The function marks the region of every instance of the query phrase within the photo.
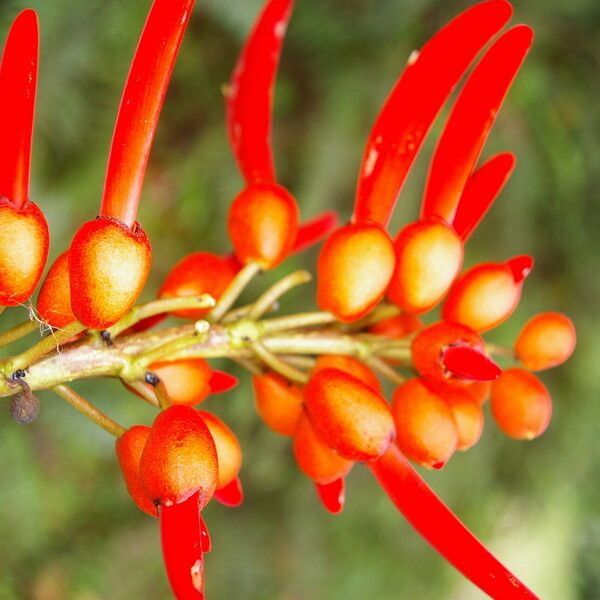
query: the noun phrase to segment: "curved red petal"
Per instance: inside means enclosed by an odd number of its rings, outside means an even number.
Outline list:
[[[327,511],[333,514],[338,514],[342,512],[345,501],[345,478],[341,477],[328,484],[323,484],[315,483],[315,487],[321,502]]]
[[[337,227],[339,219],[336,211],[327,211],[314,218],[303,223],[299,227],[297,237],[292,249],[292,253],[299,253],[322,240]]]
[[[182,503],[159,507],[159,515],[163,558],[167,575],[175,597],[179,600],[203,600],[204,569],[201,515],[198,506],[198,494],[196,493]]]
[[[514,154],[506,151],[491,158],[475,171],[468,180],[459,201],[453,223],[453,227],[461,240],[466,241],[474,231],[504,187],[513,172],[516,162]]]
[[[455,104],[438,143],[431,163],[421,210],[421,217],[438,216],[451,223],[467,181],[472,172],[505,97],[533,42],[533,31],[528,26],[520,25],[511,29],[500,37],[485,54],[468,79]]]
[[[11,26],[5,45],[0,68],[0,130],[2,138],[0,145],[0,197],[7,197],[20,209],[29,198],[30,161],[35,105],[39,47],[39,35],[37,14],[28,8],[20,13]]]
[[[274,82],[286,31],[293,7],[293,0],[269,0],[258,19],[242,51],[225,94],[227,127],[232,150],[242,173],[248,183],[275,181],[271,144],[272,106]]]
[[[513,600],[530,600],[538,598],[487,550],[483,545],[462,523],[423,480],[393,443],[382,457],[368,465],[372,473],[388,496],[417,532],[459,571],[492,598],[509,598]]]
[[[100,213],[101,215],[116,218],[130,227],[135,223],[146,167],[163,102],[186,27],[194,4],[194,0],[154,0],[135,53],[121,100],[111,146]]]
[[[492,381],[496,379],[501,375],[501,371],[500,367],[482,352],[468,345],[457,345],[450,346],[443,350],[441,359],[445,369],[454,377],[459,379],[471,381]]]
[[[226,372],[217,370],[213,370],[208,383],[210,388],[210,393],[214,394],[223,393],[235,388],[238,385],[239,381],[236,377]]]
[[[240,478],[237,477],[224,487],[216,491],[214,496],[217,501],[223,505],[229,507],[236,507],[242,504],[244,497],[243,489]]]
[[[206,554],[211,551],[212,543],[210,535],[207,527],[200,513],[201,540],[202,552]]]
[[[459,15],[427,42],[420,52],[411,55],[407,66],[388,98],[373,127],[368,140],[359,174],[353,221],[373,221],[386,226],[406,177],[433,122],[458,81],[479,52],[509,19],[512,13],[512,6],[503,0],[489,0],[478,4]]]

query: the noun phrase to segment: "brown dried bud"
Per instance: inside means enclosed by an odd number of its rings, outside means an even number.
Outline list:
[[[40,403],[38,398],[31,391],[29,387],[23,386],[20,392],[12,396],[10,403],[10,410],[13,420],[17,423],[24,425],[33,422],[38,416],[40,408]]]

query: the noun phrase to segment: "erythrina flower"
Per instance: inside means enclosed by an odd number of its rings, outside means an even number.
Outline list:
[[[0,151],[0,306],[13,306],[23,303],[31,296],[41,277],[47,257],[49,245],[48,225],[42,212],[29,198],[30,160],[37,78],[39,37],[37,16],[33,10],[24,10],[15,20],[10,29],[0,64],[0,130],[2,134]]]
[[[191,11],[195,0],[155,0],[138,45],[124,91],[115,128],[107,169],[103,198],[98,219],[84,224],[73,238],[69,255],[70,282],[73,312],[82,323],[91,328],[104,329],[116,323],[132,306],[141,292],[149,273],[151,257],[150,243],[143,229],[135,220],[146,166],[165,93]]]
[[[231,202],[227,227],[234,252],[221,255],[192,248],[169,272],[154,301],[134,307],[150,272],[150,242],[136,218],[146,166],[165,95],[194,0],[154,0],[129,72],[115,126],[98,217],[83,224],[50,269],[36,299],[40,318],[54,330],[26,351],[0,361],[0,395],[13,396],[13,418],[23,424],[38,413],[17,410],[22,399],[33,399],[32,390],[50,388],[92,421],[116,437],[116,454],[129,493],[139,509],[159,519],[165,569],[176,599],[204,598],[204,555],[212,546],[201,512],[213,497],[226,506],[238,506],[245,496],[239,476],[243,450],[233,431],[214,414],[191,408],[210,394],[229,390],[239,382],[235,376],[211,368],[206,359],[232,359],[252,373],[257,413],[269,428],[288,437],[299,469],[310,479],[324,508],[335,515],[344,508],[346,479],[356,461],[362,461],[408,522],[446,559],[491,597],[521,600],[536,597],[477,540],[425,483],[408,461],[436,470],[444,466],[456,450],[468,450],[478,443],[485,421],[482,405],[491,393],[491,413],[501,430],[514,439],[532,439],[542,434],[551,420],[552,402],[546,386],[528,370],[542,370],[563,363],[574,350],[576,334],[570,319],[559,313],[541,313],[524,325],[513,350],[485,342],[481,334],[503,322],[515,310],[534,260],[525,255],[476,265],[460,275],[467,240],[500,193],[515,167],[515,156],[505,151],[477,164],[500,107],[534,40],[531,28],[521,24],[499,34],[513,12],[507,0],[486,0],[463,12],[412,55],[371,128],[360,166],[352,219],[339,228],[336,212],[326,211],[300,225],[297,201],[276,177],[271,138],[274,81],[294,1],[267,0],[224,90],[228,137],[245,186]],[[0,304],[7,306],[27,302],[39,281],[48,253],[48,231],[42,212],[29,199],[29,169],[37,67],[37,19],[33,11],[23,11],[11,26],[0,69]],[[322,311],[273,316],[282,294],[311,278],[306,270],[287,274],[247,305],[235,305],[257,271],[276,268],[285,258],[325,238],[317,263],[316,301]],[[160,411],[152,424],[123,427],[64,384],[91,376],[116,377]],[[403,227],[393,242],[387,227],[408,174],[438,114],[468,71],[433,153],[418,219]],[[33,319],[2,334],[0,345],[6,345],[35,330]],[[146,332],[170,315],[195,321]],[[379,378],[395,385],[390,407]],[[441,321],[431,323],[428,313],[442,301]],[[494,362],[497,356],[513,362],[504,371]]]

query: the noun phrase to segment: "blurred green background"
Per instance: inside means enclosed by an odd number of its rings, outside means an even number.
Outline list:
[[[442,473],[425,473],[427,480],[478,535],[544,599],[600,598],[600,410],[600,347],[598,337],[600,214],[600,4],[595,0],[516,1],[514,20],[534,26],[537,41],[502,111],[484,154],[509,149],[518,155],[517,171],[489,216],[468,245],[467,264],[529,252],[537,261],[517,313],[489,338],[509,345],[523,323],[538,310],[557,309],[573,316],[580,340],[572,361],[541,376],[553,394],[556,409],[550,429],[537,442],[519,443],[502,436],[489,418],[479,446],[455,456]],[[248,378],[235,392],[209,400],[205,405],[228,421],[244,443],[246,504],[233,510],[211,503],[204,514],[213,537],[213,551],[207,558],[207,597],[212,600],[312,600],[473,599],[483,597],[410,530],[362,467],[355,468],[348,482],[347,505],[342,516],[331,517],[320,508],[310,483],[294,467],[288,440],[277,437],[256,420]],[[43,392],[41,417],[28,428],[11,423],[7,405],[0,415],[0,599],[155,600],[170,598],[162,567],[156,522],[139,512],[127,496],[115,460],[112,440],[51,394]],[[276,93],[274,134],[279,178],[297,195],[306,218],[332,206],[349,218],[358,168],[368,130],[409,54],[469,3],[455,0],[298,0],[284,51]],[[0,0],[0,41],[17,12],[28,5],[38,10],[41,24],[41,60],[31,195],[46,212],[52,231],[51,259],[64,250],[79,223],[96,215],[115,114],[130,60],[148,8],[149,0]],[[144,296],[150,298],[174,261],[196,248],[222,252],[227,247],[224,222],[229,201],[242,185],[226,142],[221,85],[228,80],[241,44],[262,4],[260,0],[198,0],[168,95],[150,163],[139,217],[155,246],[153,274]],[[112,381],[86,382],[76,387],[124,424],[149,423],[154,414]],[[424,149],[399,202],[395,226],[416,217],[435,134]],[[263,278],[256,289],[298,266],[314,267],[315,250]],[[283,310],[313,306],[312,294],[305,288],[285,298]],[[4,313],[2,328],[26,318],[24,309]]]

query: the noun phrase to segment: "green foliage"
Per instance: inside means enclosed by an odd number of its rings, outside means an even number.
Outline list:
[[[515,4],[516,20],[535,27],[536,44],[503,110],[484,154],[509,149],[518,155],[516,174],[469,246],[467,260],[502,259],[518,253],[532,253],[537,263],[516,316],[494,334],[497,341],[510,344],[523,322],[538,310],[559,309],[572,315],[579,332],[579,347],[569,364],[543,377],[553,393],[556,414],[549,430],[538,442],[519,444],[500,435],[489,418],[481,444],[427,479],[471,527],[543,598],[595,598],[599,587],[600,457],[598,408],[600,349],[592,332],[597,331],[599,231],[600,153],[600,5],[596,0],[550,0]],[[265,430],[255,417],[248,381],[235,392],[209,400],[207,407],[225,418],[244,443],[247,502],[233,511],[212,503],[205,513],[215,548],[207,559],[207,596],[212,599],[337,599],[464,598],[473,591],[397,515],[360,466],[350,478],[347,509],[336,519],[320,510],[310,483],[295,470],[288,442]],[[8,403],[0,418],[0,599],[159,599],[168,597],[155,522],[139,512],[127,496],[116,464],[111,440],[49,394],[42,394],[42,412],[36,424],[22,428],[10,422]],[[412,49],[418,47],[441,25],[467,5],[463,0],[297,0],[278,80],[274,129],[277,167],[282,180],[297,195],[306,218],[327,207],[336,207],[345,219],[350,213],[357,171],[371,123]],[[34,148],[33,195],[51,221],[51,258],[64,251],[79,223],[94,216],[99,202],[109,143],[122,85],[150,1],[78,0],[33,0],[27,4],[39,11],[42,33],[40,85]],[[221,85],[228,80],[242,42],[261,4],[260,0],[199,0],[169,91],[145,185],[140,218],[156,249],[152,279],[145,293],[149,299],[174,260],[195,249],[225,250],[225,210],[242,183],[226,143]],[[149,422],[153,412],[127,395],[116,382],[85,383],[86,395],[124,423]],[[416,215],[432,142],[416,167],[399,204],[398,223]],[[0,5],[0,40],[24,1],[4,0]],[[295,293],[293,303],[307,306],[308,297]],[[302,259],[312,269],[315,252]],[[16,317],[4,313],[3,326]]]

